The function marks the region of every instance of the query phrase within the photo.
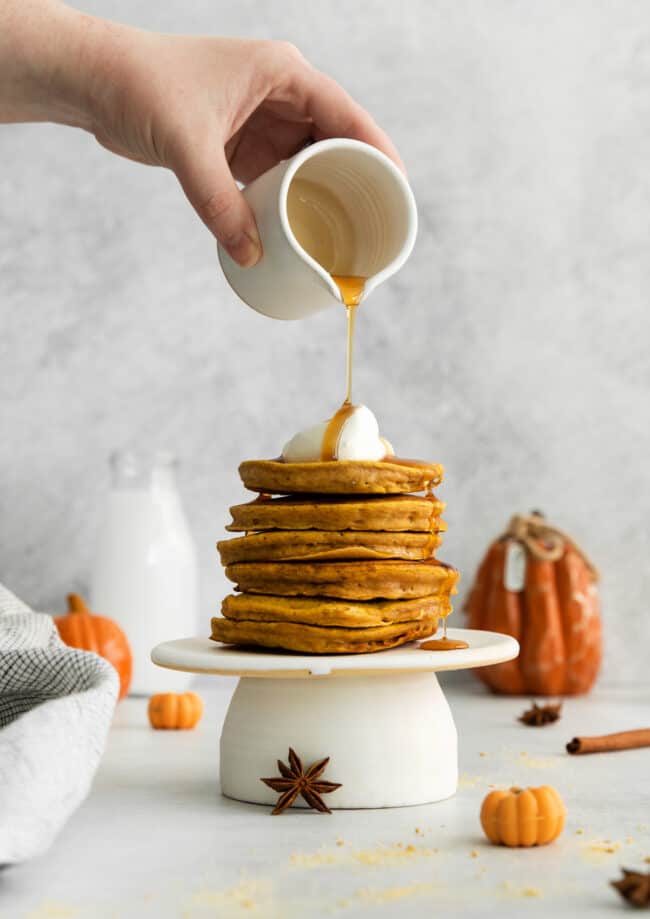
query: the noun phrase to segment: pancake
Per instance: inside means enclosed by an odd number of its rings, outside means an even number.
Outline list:
[[[239,473],[243,483],[250,490],[273,494],[316,493],[321,494],[406,494],[425,490],[437,485],[442,481],[443,469],[441,465],[412,460],[404,460],[392,457],[382,461],[341,461],[294,463],[287,463],[280,460],[252,460],[242,462],[239,467]]]
[[[245,593],[226,597],[222,603],[221,612],[223,617],[232,620],[247,620],[262,623],[283,621],[323,626],[333,626],[361,628],[423,619],[442,618],[450,614],[451,606],[448,600],[434,595],[412,600],[379,600],[358,602],[323,598],[289,597],[278,597],[269,595]]]
[[[330,497],[314,495],[302,498],[288,497],[260,499],[231,507],[232,522],[226,529],[232,532],[246,532],[273,529],[299,530],[306,529],[318,529],[331,531],[362,530],[428,532],[443,532],[447,527],[440,517],[445,507],[445,503],[432,496],[402,495],[366,497],[362,499],[351,497]]]
[[[437,618],[426,619],[366,628],[351,628],[323,627],[287,622],[268,622],[262,623],[246,620],[231,620],[213,617],[211,639],[226,643],[289,650],[298,652],[322,654],[359,653],[379,651],[400,645],[417,638],[424,638],[434,633],[437,627]]]
[[[436,548],[442,543],[442,537],[435,533],[417,533],[405,532],[395,533],[376,531],[354,531],[332,532],[320,530],[272,530],[218,542],[217,546],[223,565],[242,562],[309,559],[395,559],[420,560],[432,558]]]
[[[447,597],[453,589],[460,575],[455,569],[438,561],[365,560],[361,561],[283,562],[245,562],[228,565],[225,570],[226,575],[241,591],[286,596],[321,596],[356,600],[383,599],[407,599],[435,595]]]

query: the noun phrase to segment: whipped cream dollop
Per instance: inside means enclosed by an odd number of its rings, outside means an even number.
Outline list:
[[[334,451],[334,460],[363,460],[378,461],[395,454],[391,444],[384,438],[380,436],[378,422],[372,411],[366,405],[357,405],[349,407],[339,430]],[[316,462],[322,460],[325,437],[332,419],[329,419],[299,432],[286,443],[282,451],[282,459],[288,462]]]

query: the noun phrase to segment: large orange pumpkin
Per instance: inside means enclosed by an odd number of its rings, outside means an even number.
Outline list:
[[[54,619],[61,638],[65,644],[78,649],[94,652],[108,660],[117,670],[120,680],[119,700],[123,698],[128,691],[132,673],[132,655],[126,635],[113,620],[92,613],[82,598],[76,594],[69,594],[68,599],[68,613]]]
[[[602,631],[596,587],[597,571],[582,552],[568,536],[546,522],[541,514],[535,512],[529,516],[513,516],[507,531],[491,545],[480,566],[466,605],[470,627],[509,634],[519,641],[521,649],[518,659],[476,671],[477,675],[495,692],[507,694],[551,695],[573,695],[587,692],[595,681],[602,657]],[[514,585],[506,570],[510,564],[512,551],[524,553],[521,581]]]

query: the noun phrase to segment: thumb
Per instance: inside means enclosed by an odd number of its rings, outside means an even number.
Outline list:
[[[242,267],[250,267],[256,264],[263,252],[254,216],[233,178],[222,147],[210,145],[201,152],[191,151],[184,156],[174,170],[188,199],[202,220],[232,258]]]

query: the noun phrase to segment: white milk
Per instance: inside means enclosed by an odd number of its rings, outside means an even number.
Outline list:
[[[118,454],[113,459],[113,486],[109,495],[106,516],[100,529],[93,569],[90,602],[93,610],[118,622],[126,633],[133,653],[133,675],[130,692],[134,694],[149,694],[160,691],[180,691],[187,687],[193,675],[164,670],[154,665],[150,659],[151,648],[162,641],[196,634],[198,623],[198,577],[195,547],[176,486],[173,459],[160,456],[144,470],[131,454]]]

